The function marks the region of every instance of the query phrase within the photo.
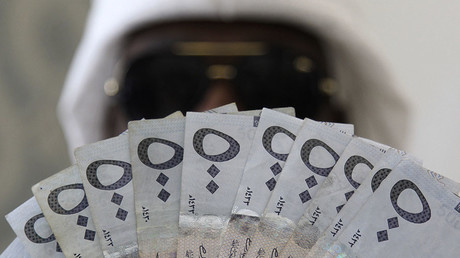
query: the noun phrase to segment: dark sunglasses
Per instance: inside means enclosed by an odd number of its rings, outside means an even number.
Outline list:
[[[239,107],[247,110],[268,107],[294,106],[296,110],[297,116],[315,118],[323,105],[329,102],[330,92],[321,87],[321,82],[326,76],[323,68],[314,60],[303,53],[280,46],[258,43],[249,44],[245,43],[203,43],[199,44],[183,42],[182,45],[173,44],[164,50],[146,53],[127,63],[125,75],[120,84],[120,90],[116,96],[118,102],[130,120],[145,118],[160,118],[179,109],[183,112],[193,110],[199,105],[207,91],[218,81],[223,81],[231,85],[235,97],[235,101]]]

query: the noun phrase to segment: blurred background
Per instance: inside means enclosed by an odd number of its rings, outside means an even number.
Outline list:
[[[31,186],[45,178],[69,166],[70,164],[64,138],[56,114],[56,106],[65,77],[68,68],[84,27],[86,15],[89,8],[89,1],[30,0],[8,1],[0,0],[0,115],[1,119],[0,134],[0,183],[0,252],[16,237],[3,216],[32,196]]]
[[[90,5],[89,1],[28,0],[0,1],[0,165],[0,215],[4,216],[32,196],[31,186],[70,165],[64,138],[56,117],[56,106],[67,71],[83,30],[88,9]],[[349,0],[350,6],[363,16],[376,37],[393,73],[403,87],[398,90],[411,106],[410,136],[404,149],[423,160],[426,167],[458,181],[460,177],[457,166],[460,142],[460,120],[458,116],[460,108],[460,33],[458,29],[460,22],[460,2],[449,0],[436,1],[422,0],[416,2],[395,0],[379,1]],[[0,218],[0,252],[15,238],[5,219]]]

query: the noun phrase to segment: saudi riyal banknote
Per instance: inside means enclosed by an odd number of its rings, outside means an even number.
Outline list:
[[[286,107],[282,108],[274,108],[271,110],[286,114],[290,116],[295,117],[295,109],[292,107]],[[263,110],[248,110],[246,111],[240,111],[233,113],[236,114],[243,115],[256,116],[260,116],[262,111]]]
[[[141,257],[175,257],[177,246],[178,224],[183,152],[183,147],[185,123],[185,118],[165,118],[130,122],[128,126],[134,190],[139,249]]]
[[[458,257],[457,243],[460,236],[460,198],[433,178],[426,169],[410,160],[402,160],[379,186],[379,187],[365,203],[334,244],[329,247],[324,257]]]
[[[185,117],[181,114],[170,115],[163,119],[154,119],[129,122],[128,127],[134,191],[139,251],[141,257],[176,257],[180,201],[184,135],[185,131]],[[231,113],[237,111],[236,105],[233,103],[210,110],[205,113]]]
[[[352,138],[353,131],[347,133],[332,123],[320,123],[307,119],[304,123],[297,136],[277,184],[268,202],[255,235],[251,238],[252,244],[248,257],[269,257],[273,254],[279,253],[289,239],[293,232],[298,221],[304,212],[309,202],[315,195],[321,184],[335,165],[340,156]]]
[[[266,109],[236,113],[235,104],[202,113],[189,112],[186,119],[179,111],[165,118],[130,122],[128,130],[116,137],[81,147],[76,150],[76,164],[36,184],[32,189],[35,196],[6,216],[17,237],[0,257],[202,257],[456,257],[456,241],[460,234],[460,184],[422,167],[405,153],[367,139],[353,136],[353,125],[327,123],[295,118],[294,108]]]
[[[205,111],[207,113],[217,113],[224,114],[238,112],[238,109],[236,103],[232,102],[234,103],[231,103],[221,106]]]
[[[0,258],[30,258],[30,256],[24,247],[24,246],[17,236],[0,255]]]
[[[103,257],[102,251],[100,247],[99,240],[94,227],[86,195],[83,186],[77,164],[70,167],[44,180],[33,186],[32,190],[36,199],[56,238],[60,245],[62,251],[66,257]]]
[[[183,151],[183,145],[185,130],[185,117],[181,114],[171,115],[163,119],[154,119],[129,122],[128,127],[134,191],[139,251],[141,257],[176,257],[180,203]],[[237,106],[233,103],[207,111],[205,113],[232,113],[237,111]]]
[[[218,257],[221,230],[227,225],[234,199],[257,125],[256,117],[244,115],[216,114],[211,114],[188,112],[186,116],[186,122],[184,142],[184,161],[182,175],[181,199],[179,224],[180,230],[179,242],[177,255],[181,257],[199,257],[205,254],[206,257]]]
[[[386,152],[378,163],[374,167],[367,177],[340,211],[332,222],[308,253],[308,257],[319,257],[323,256],[333,242],[337,240],[338,237],[350,222],[370,196],[376,191],[379,186],[392,170],[403,158],[407,157],[406,153],[392,148]]]
[[[232,210],[232,215],[222,239],[222,244],[220,250],[220,256],[233,257],[247,255],[251,242],[250,238],[255,231],[259,218],[263,211],[270,195],[276,184],[277,179],[287,158],[296,134],[302,125],[303,120],[278,112],[263,108],[250,150],[248,154],[248,161],[244,167],[244,170]]]
[[[397,166],[402,159],[410,159],[418,164],[422,163],[414,157],[402,151],[391,148],[385,153],[383,157],[374,168],[371,172],[337,216],[313,247],[308,254],[308,257],[320,257],[326,254],[326,252],[331,245],[333,243],[338,239],[343,229],[345,229],[359,211],[368,198],[377,190],[379,186],[391,172],[393,168]],[[426,170],[426,173],[440,184],[453,193],[459,194],[460,189],[460,185],[452,180],[436,173],[432,171]]]
[[[101,248],[105,257],[138,257],[138,250],[133,188],[132,183],[132,170],[130,162],[130,158],[128,136],[127,132],[122,135],[98,142],[77,148],[75,152],[75,156],[80,172],[80,174],[90,208],[96,231],[99,236]]]
[[[11,227],[22,244],[32,258],[39,258],[46,257],[61,258],[65,257],[58,243],[35,198],[36,197],[32,197],[13,211],[6,215],[6,218]]]
[[[384,154],[387,149],[381,149],[355,136],[348,145],[329,174],[320,187],[315,196],[309,203],[303,215],[300,219],[294,232],[290,239],[282,251],[284,257],[292,256],[294,253],[298,256],[305,257],[309,251],[354,193]]]

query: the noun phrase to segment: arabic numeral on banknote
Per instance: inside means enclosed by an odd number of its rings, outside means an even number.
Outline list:
[[[425,197],[416,184],[409,180],[399,180],[391,189],[390,194],[390,200],[393,207],[398,215],[405,220],[409,222],[417,224],[421,224],[426,222],[430,220],[431,216],[431,210],[429,205]],[[401,193],[406,190],[411,190],[415,192],[419,199],[421,203],[422,207],[422,211],[416,213],[412,213],[403,209],[403,208],[398,205],[398,199]],[[388,231],[389,230],[400,227],[399,226],[398,216],[395,216],[387,219],[388,225],[388,230],[387,230],[385,229],[377,232],[377,242],[383,242],[389,239]]]
[[[293,133],[282,127],[278,126],[271,126],[266,129],[263,135],[262,140],[262,144],[265,150],[272,156],[277,159],[281,161],[286,161],[287,157],[288,157],[289,153],[278,153],[273,150],[272,145],[273,140],[276,134],[281,133],[287,136],[294,141],[296,137]],[[270,169],[274,175],[267,181],[265,183],[270,192],[276,187],[276,181],[275,177],[279,175],[282,170],[282,166],[277,162],[270,167]]]
[[[390,173],[392,170],[388,168],[383,168],[381,169],[375,173],[371,181],[371,186],[372,192],[375,192],[380,185],[383,181]]]
[[[56,240],[54,234],[52,234],[49,236],[45,238],[41,236],[36,232],[35,228],[35,224],[39,219],[44,218],[44,214],[40,213],[30,218],[26,223],[24,227],[24,232],[27,238],[32,242],[38,244],[48,243]],[[60,249],[58,246],[60,245],[57,245],[56,249]]]
[[[322,177],[327,177],[333,168],[340,157],[331,147],[322,141],[317,139],[310,139],[305,142],[302,146],[300,155],[302,160],[307,167],[314,173]],[[311,164],[310,160],[310,156],[312,151],[316,147],[320,147],[326,150],[331,156],[334,160],[334,165],[327,168],[323,168],[317,167]],[[299,193],[299,197],[302,203],[309,201],[312,197],[308,190],[318,184],[314,175],[304,179],[308,188],[304,192]]]
[[[42,244],[49,243],[56,240],[54,234],[51,233],[51,235],[47,237],[43,237],[38,234],[35,228],[35,224],[41,219],[44,219],[44,215],[45,214],[41,213],[30,218],[26,223],[24,227],[24,232],[26,237],[32,242],[38,244]],[[61,253],[62,253],[61,246],[60,248],[59,243],[56,242],[56,252]]]
[[[352,176],[356,166],[359,164],[363,164],[370,168],[372,170],[374,166],[368,160],[361,156],[357,155],[354,155],[347,159],[345,163],[344,168],[344,173],[346,178],[350,184],[354,189],[358,189],[360,185],[360,183],[355,181]],[[354,193],[354,191],[349,191],[344,194],[346,202],[347,201],[348,201]],[[336,207],[337,213],[341,212],[340,211],[344,206],[344,204],[342,204]],[[380,179],[383,181],[384,178]]]
[[[238,142],[230,136],[226,134],[216,130],[209,128],[199,129],[194,135],[193,140],[193,146],[195,151],[202,157],[210,161],[215,162],[224,162],[232,159],[238,154],[240,150],[240,146]],[[229,148],[225,151],[219,154],[210,155],[205,152],[204,147],[204,140],[206,136],[211,134],[217,136],[225,140],[229,144]],[[218,190],[219,186],[212,178],[205,188],[212,194],[213,194]],[[220,173],[220,169],[214,164],[210,164],[212,165],[207,169],[207,173],[213,178],[214,178]]]
[[[88,207],[88,202],[85,193],[83,196],[82,200],[73,208],[69,210],[63,208],[59,202],[59,198],[58,197],[61,192],[74,189],[84,191],[83,184],[79,183],[75,183],[77,184],[72,184],[63,186],[52,190],[48,196],[48,204],[51,210],[56,213],[62,215],[70,215],[75,214],[80,212]],[[77,225],[85,228],[87,227],[89,218],[82,215],[78,215],[76,222]],[[89,241],[94,241],[96,234],[96,232],[92,230],[86,229],[83,238]]]
[[[87,178],[89,183],[96,188],[102,190],[116,190],[124,186],[129,183],[132,179],[132,172],[131,165],[127,162],[116,160],[97,160],[88,165],[86,172]],[[100,181],[97,174],[98,168],[103,165],[107,165],[116,166],[123,168],[123,174],[120,179],[113,183],[109,185],[103,185]],[[115,217],[124,222],[129,212],[119,207],[115,216]],[[120,206],[123,200],[123,195],[114,192],[112,197],[111,202],[118,206]]]
[[[156,138],[148,138],[143,140],[139,144],[137,153],[140,160],[143,164],[151,168],[159,170],[165,170],[170,169],[175,167],[181,163],[183,159],[184,150],[181,146],[173,142],[164,139]],[[148,154],[148,150],[149,146],[154,143],[159,143],[169,147],[174,150],[174,155],[168,160],[162,163],[156,164],[151,161]],[[155,181],[163,187],[165,187],[170,177],[161,172]],[[166,189],[162,188],[157,196],[161,201],[166,202],[171,194]]]
[[[352,175],[356,166],[359,164],[364,164],[370,168],[372,170],[374,166],[368,160],[363,157],[358,155],[354,155],[347,159],[345,163],[344,170],[345,176],[346,178],[353,188],[357,189],[360,185],[360,183],[353,180]],[[348,196],[347,201],[349,198]]]

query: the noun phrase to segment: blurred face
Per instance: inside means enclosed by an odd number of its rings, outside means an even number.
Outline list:
[[[186,111],[202,111],[235,101],[240,110],[257,109],[268,107],[294,106],[298,117],[308,117],[319,120],[344,121],[343,117],[331,103],[330,98],[335,89],[328,82],[325,54],[319,41],[310,35],[294,28],[278,25],[248,22],[235,22],[231,23],[198,21],[163,24],[137,31],[126,39],[120,83],[120,89],[115,96],[117,109],[123,113],[126,120],[163,117],[177,110]]]

